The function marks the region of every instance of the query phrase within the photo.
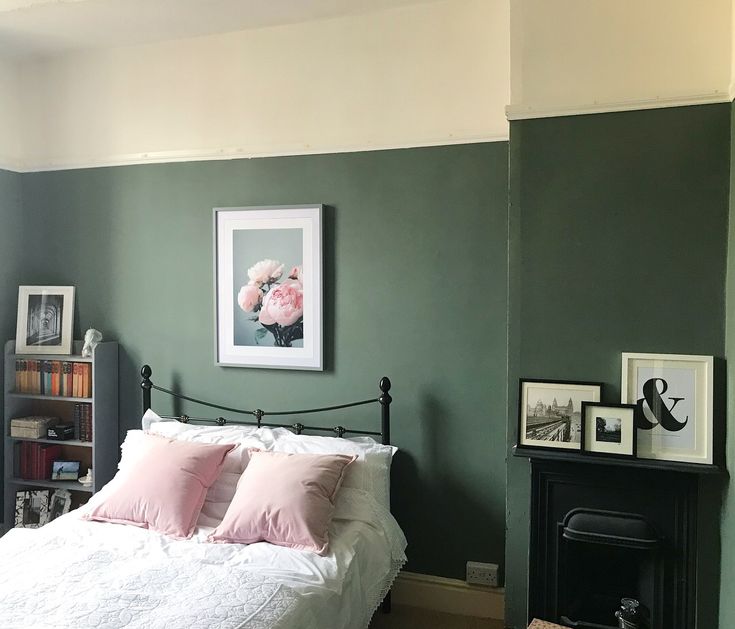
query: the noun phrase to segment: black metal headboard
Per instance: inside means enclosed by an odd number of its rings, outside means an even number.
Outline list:
[[[150,365],[145,365],[141,368],[143,399],[143,414],[151,408],[151,391],[155,390],[169,395],[177,399],[184,400],[208,407],[232,413],[254,416],[255,421],[236,419],[198,417],[186,415],[175,416],[161,415],[167,419],[174,419],[183,423],[195,422],[216,424],[222,426],[229,424],[287,428],[301,435],[305,430],[320,432],[333,433],[340,437],[348,434],[379,436],[383,445],[390,445],[390,406],[392,399],[390,393],[391,383],[388,377],[381,378],[379,382],[380,396],[374,398],[348,403],[318,408],[288,411],[265,411],[260,409],[250,410],[233,408],[193,398],[156,385],[151,380],[152,371]],[[340,425],[332,427],[305,425],[301,423],[287,424],[263,421],[263,417],[300,415],[337,410],[379,403],[381,410],[381,431],[370,431],[350,429]]]

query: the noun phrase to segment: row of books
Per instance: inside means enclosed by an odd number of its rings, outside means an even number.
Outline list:
[[[74,406],[74,418],[75,434],[81,441],[90,442],[93,440],[93,432],[92,405],[89,403],[76,403]]]
[[[17,359],[15,367],[15,392],[43,395],[74,397],[91,397],[92,391],[92,378],[91,363],[84,363],[65,361],[56,361],[25,359]]]
[[[15,475],[25,480],[51,480],[53,462],[61,458],[61,447],[58,445],[33,443],[25,441],[16,444],[15,461],[16,468],[14,471]]]

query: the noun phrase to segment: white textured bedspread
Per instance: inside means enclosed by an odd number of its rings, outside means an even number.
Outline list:
[[[330,530],[330,553],[324,557],[262,543],[248,545],[204,543],[210,529],[200,528],[191,540],[177,541],[137,527],[81,521],[75,511],[38,530],[13,529],[0,540],[0,628],[9,629],[363,629],[405,560],[405,539],[394,519],[365,493],[344,487],[338,497],[335,519]]]

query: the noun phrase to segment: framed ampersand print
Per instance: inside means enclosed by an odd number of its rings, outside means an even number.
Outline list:
[[[665,354],[622,353],[621,403],[635,405],[635,422],[637,430],[637,456],[641,458],[705,464],[713,464],[713,356]]]

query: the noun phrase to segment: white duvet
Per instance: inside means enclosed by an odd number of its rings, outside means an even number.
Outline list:
[[[406,541],[394,518],[363,491],[343,487],[338,496],[335,515],[330,531],[330,553],[325,557],[263,543],[247,545],[205,543],[205,537],[212,530],[201,526],[191,540],[179,541],[137,527],[82,521],[75,511],[37,530],[13,529],[0,540],[0,628],[9,629],[364,629],[405,560]]]

